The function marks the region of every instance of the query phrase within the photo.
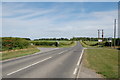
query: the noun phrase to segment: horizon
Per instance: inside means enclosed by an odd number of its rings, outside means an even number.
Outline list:
[[[27,37],[0,37],[1,38],[27,38],[31,40],[42,39],[55,39],[53,38],[57,39],[61,39],[62,38],[67,39],[80,38],[97,38],[99,37],[74,37],[68,38],[64,37],[54,38],[56,37],[50,38],[51,37],[47,38],[34,38],[34,39]],[[110,38],[115,39],[111,37],[104,37],[104,39],[109,39]],[[119,37],[115,38],[118,39],[119,39]],[[101,37],[99,38],[101,39],[103,38]]]

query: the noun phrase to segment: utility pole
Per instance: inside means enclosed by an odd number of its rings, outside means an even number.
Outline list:
[[[116,18],[114,21],[114,45],[113,43],[115,49],[116,43]]]
[[[102,28],[102,43],[104,39],[104,32]]]
[[[100,36],[100,30],[98,28],[98,46],[99,48],[99,44]]]
[[[98,30],[98,41],[100,37],[100,30]]]

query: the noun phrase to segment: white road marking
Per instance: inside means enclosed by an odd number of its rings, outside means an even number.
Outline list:
[[[57,54],[61,54],[65,51],[63,51]]]
[[[69,50],[64,50],[66,51],[63,51],[57,54],[61,54]]]
[[[75,75],[76,75],[78,68],[75,68],[74,72],[72,73]]]
[[[79,67],[78,73],[76,77],[77,78],[79,78],[80,73],[82,66],[82,62],[81,65]]]
[[[84,49],[83,49],[81,54],[77,63],[77,66],[81,65],[80,64],[80,62],[82,58],[84,51]]]
[[[53,57],[49,57],[47,58],[42,60],[32,64],[25,67],[12,72],[6,75],[10,75],[20,71],[30,67],[42,62],[47,60]]]
[[[82,58],[84,51],[84,49],[83,49],[79,58],[79,61],[78,59],[77,65],[73,73],[75,76],[77,73],[77,72],[79,69],[80,62]]]

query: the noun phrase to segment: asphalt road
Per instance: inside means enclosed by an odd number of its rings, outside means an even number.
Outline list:
[[[3,78],[75,78],[76,75],[78,70],[77,69],[78,66],[80,61],[80,57],[83,49],[80,43],[78,42],[77,41],[77,45],[73,47],[67,48],[62,48],[46,52],[45,52],[38,54],[25,57],[18,59],[2,62],[2,69],[3,73],[2,71]]]

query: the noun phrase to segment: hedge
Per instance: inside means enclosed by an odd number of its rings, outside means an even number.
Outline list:
[[[30,45],[30,43],[26,40],[22,38],[18,38],[8,37],[3,37],[2,40],[2,51],[7,50],[20,49],[28,48]]]

